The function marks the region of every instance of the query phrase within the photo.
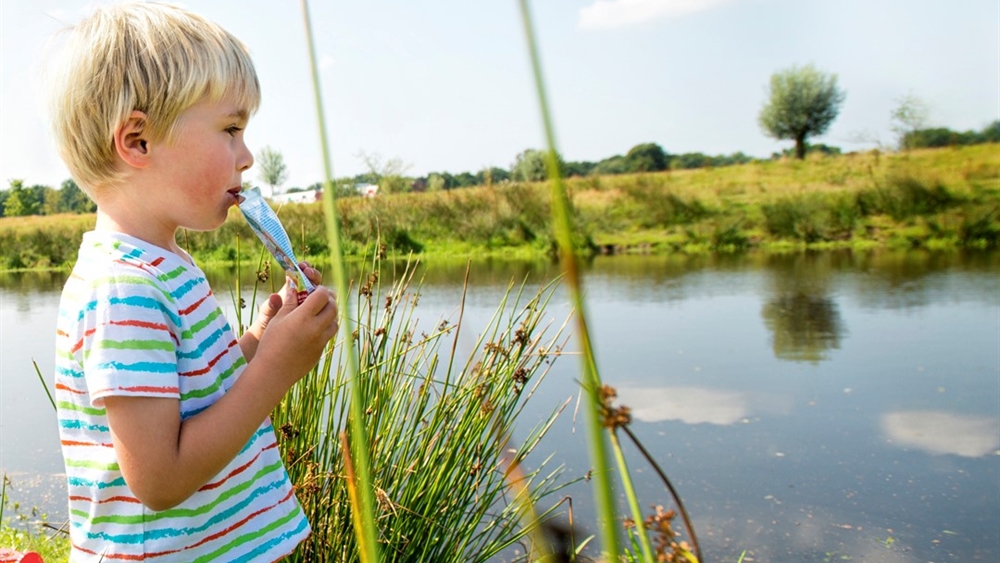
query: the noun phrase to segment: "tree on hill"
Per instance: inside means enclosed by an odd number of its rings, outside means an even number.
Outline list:
[[[371,182],[378,185],[379,193],[384,194],[405,192],[410,190],[411,180],[404,176],[410,167],[401,158],[396,157],[386,160],[378,153],[368,153],[360,150],[357,155],[369,171],[367,177],[375,180]]]
[[[630,171],[626,157],[619,155],[614,155],[598,162],[592,169],[592,173],[596,175],[607,175],[626,174]]]
[[[626,164],[631,172],[649,172],[666,170],[669,166],[669,157],[665,151],[656,143],[645,143],[634,146],[625,156]]]
[[[565,175],[568,177],[579,176],[586,176],[592,174],[598,163],[587,161],[571,161],[566,163]]]
[[[806,152],[806,142],[809,137],[822,135],[838,115],[840,106],[846,95],[837,85],[837,75],[822,73],[810,64],[803,67],[794,66],[771,75],[768,98],[759,115],[759,123],[768,135],[780,140],[795,140],[795,158],[803,159]]]
[[[57,213],[93,213],[96,209],[96,205],[89,197],[76,183],[73,179],[67,179],[62,183],[58,193]]]
[[[980,132],[980,142],[985,143],[996,143],[1000,142],[1000,120],[994,120]]]
[[[545,180],[548,176],[546,165],[547,157],[547,151],[535,149],[527,149],[516,156],[516,159],[511,168],[512,175],[516,180],[524,182],[540,181]],[[566,167],[563,158],[557,152],[556,156],[560,173],[564,176]]]
[[[268,146],[264,146],[260,151],[256,158],[256,163],[260,171],[260,179],[270,187],[270,196],[273,196],[275,192],[275,187],[279,186],[287,180],[288,176],[287,166],[284,161],[282,153]]]
[[[17,217],[35,215],[40,212],[40,202],[36,199],[32,190],[24,187],[24,181],[19,179],[15,179],[10,181],[10,187],[4,205],[4,217]]]
[[[926,104],[919,98],[911,93],[896,100],[896,107],[891,111],[892,130],[896,134],[900,149],[907,150],[914,148],[908,144],[912,141],[912,133],[925,128],[928,116],[928,110]]]
[[[476,174],[476,180],[479,185],[490,185],[503,182],[510,179],[510,172],[501,168],[492,165],[491,167],[485,168]]]

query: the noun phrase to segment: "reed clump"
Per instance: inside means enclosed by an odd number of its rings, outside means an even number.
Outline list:
[[[353,341],[358,360],[358,379],[351,384],[339,345],[331,348],[314,371],[296,385],[273,414],[272,421],[279,434],[279,445],[300,500],[314,531],[290,561],[356,561],[359,549],[351,518],[350,452],[343,448],[339,436],[349,428],[349,389],[361,398],[375,500],[375,520],[382,561],[484,562],[493,560],[551,519],[556,504],[531,521],[521,521],[517,497],[525,495],[533,507],[566,484],[559,469],[525,469],[524,463],[555,418],[559,409],[530,429],[520,428],[521,440],[515,440],[514,422],[560,353],[562,328],[552,330],[544,311],[555,287],[550,283],[533,293],[511,284],[490,321],[477,335],[475,349],[465,358],[458,357],[457,336],[474,328],[465,326],[460,308],[457,319],[441,319],[429,324],[418,320],[419,287],[411,267],[397,273],[376,258],[352,288],[351,315],[357,322]]]

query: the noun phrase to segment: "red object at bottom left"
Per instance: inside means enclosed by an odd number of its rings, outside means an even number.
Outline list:
[[[0,548],[0,563],[43,563],[43,560],[40,555],[34,552],[28,552],[22,553],[6,548]]]

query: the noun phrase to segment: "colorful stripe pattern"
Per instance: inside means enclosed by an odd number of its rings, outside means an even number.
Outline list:
[[[71,562],[176,561],[220,562],[241,561],[274,561],[289,553],[309,534],[309,525],[296,499],[279,455],[271,422],[267,420],[233,461],[189,499],[173,509],[157,512],[146,508],[133,496],[119,469],[102,400],[108,396],[177,398],[182,418],[193,416],[215,403],[237,381],[246,363],[235,336],[222,313],[201,270],[175,254],[119,233],[91,232],[84,236],[77,263],[63,291],[58,323],[55,384],[60,433],[68,483],[72,548]]]

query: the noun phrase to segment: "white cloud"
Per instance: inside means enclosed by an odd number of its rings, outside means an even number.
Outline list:
[[[898,445],[905,447],[914,447],[936,455],[949,454],[967,457],[981,457],[994,452],[1000,445],[1000,420],[990,417],[960,415],[941,411],[900,411],[884,415],[882,419],[882,427],[886,436]]]
[[[662,18],[675,18],[701,11],[705,11],[733,0],[597,0],[591,5],[580,9],[578,24],[580,28],[587,29],[614,28],[643,23],[649,21]]]

